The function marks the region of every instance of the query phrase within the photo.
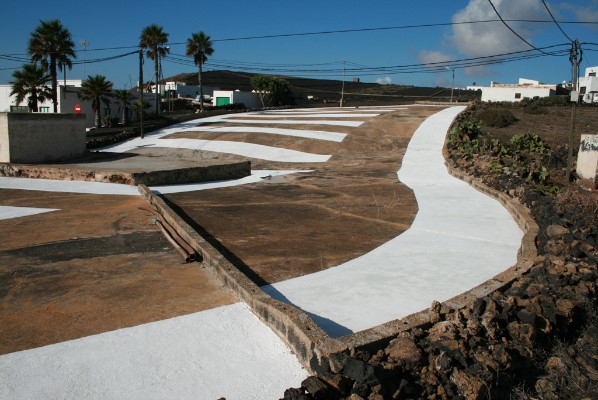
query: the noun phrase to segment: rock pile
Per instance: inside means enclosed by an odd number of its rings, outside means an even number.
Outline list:
[[[330,356],[327,369],[305,380],[300,388],[288,389],[284,394],[284,400],[315,399],[448,399],[455,398],[478,399],[523,399],[598,398],[598,319],[595,315],[598,280],[598,194],[570,188],[559,194],[549,194],[519,179],[515,188],[511,183],[512,178],[494,175],[484,183],[519,199],[527,205],[540,228],[536,242],[539,254],[530,270],[507,287],[497,291],[461,309],[443,310],[437,302],[429,309],[429,323],[402,333],[381,348],[355,349]],[[475,161],[461,162],[457,154],[451,153],[448,159],[472,175],[485,179]]]

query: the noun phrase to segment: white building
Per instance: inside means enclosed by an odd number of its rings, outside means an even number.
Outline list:
[[[581,98],[584,103],[589,103],[598,102],[598,79],[597,75],[598,71],[598,66],[593,67],[585,68],[585,76],[579,78],[578,83],[579,89],[579,93]]]
[[[246,108],[254,109],[255,108],[261,108],[262,106],[259,96],[256,92],[244,92],[237,90],[233,91],[227,90],[214,90],[213,95],[213,106],[221,106],[231,104],[244,104]]]
[[[485,102],[500,102],[504,101],[511,102],[518,102],[525,98],[548,97],[556,94],[557,85],[546,85],[538,81],[522,78],[520,78],[518,84],[500,84],[492,81],[490,87],[476,86],[468,86],[467,90],[482,90],[482,95],[481,100]]]
[[[195,99],[199,94],[199,86],[193,85],[188,85],[183,82],[173,81],[167,81],[160,84],[159,87],[160,92],[164,99],[166,96],[167,92],[172,92],[176,93],[176,98],[190,98]],[[210,86],[203,85],[202,90],[205,97],[211,97],[213,91],[219,89],[214,87]],[[153,94],[155,90],[155,84],[152,84],[150,89]]]
[[[75,113],[75,106],[79,105],[81,109],[81,114],[86,114],[86,127],[93,127],[95,123],[95,115],[91,106],[91,101],[86,101],[79,98],[79,93],[81,89],[82,80],[66,80],[66,86],[64,85],[65,81],[59,79],[58,84],[58,113],[65,114]],[[15,96],[11,96],[12,85],[8,84],[0,84],[0,112],[28,112],[27,98],[17,105]],[[101,117],[112,115],[121,118],[120,103],[113,99],[107,108],[102,102]],[[38,103],[38,113],[53,113],[53,105],[51,99]],[[154,104],[154,96],[144,95],[145,101],[150,104]],[[129,119],[133,119],[134,112],[130,106],[129,113]]]

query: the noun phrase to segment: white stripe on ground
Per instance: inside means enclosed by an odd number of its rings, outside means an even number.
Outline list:
[[[317,125],[330,125],[337,126],[358,127],[367,121],[346,121],[324,120],[258,120],[236,119],[228,118],[230,119],[224,119],[219,122],[228,123],[251,124],[274,124]],[[247,117],[250,115],[243,115]]]
[[[290,129],[259,127],[230,126],[228,127],[201,127],[201,126],[194,129],[194,131],[205,132],[232,133],[262,133],[314,139],[337,142],[341,142],[346,136],[346,134],[342,133],[308,130]]]
[[[398,174],[400,179],[414,190],[419,209],[411,228],[401,235],[369,253],[334,268],[264,287],[265,291],[274,297],[292,303],[309,313],[332,337],[366,329],[428,308],[433,300],[444,301],[480,284],[514,264],[523,234],[511,216],[500,204],[447,173],[442,153],[445,135],[452,120],[465,107],[451,107],[431,116],[418,128],[410,142]]]
[[[120,184],[96,182],[40,179],[4,177],[0,177],[0,189],[12,189],[33,190],[49,192],[81,193],[94,194],[125,195],[140,195],[136,186]]]
[[[232,154],[264,160],[280,162],[311,163],[327,162],[331,155],[322,155],[275,147],[242,142],[191,139],[181,138],[179,139],[161,139],[146,143],[146,147],[184,148],[197,150]]]
[[[370,118],[378,116],[380,114],[347,113],[321,113],[309,114],[297,115],[286,113],[280,113],[286,118]],[[280,114],[272,115],[263,114],[259,113],[250,113],[245,115],[246,116],[254,118],[279,118],[282,116]],[[232,115],[226,120],[234,118],[234,114],[230,114]]]
[[[0,177],[0,189],[13,189],[38,191],[95,194],[122,195],[139,195],[137,186],[117,184],[79,181],[50,180],[23,178],[12,178]],[[260,182],[264,179],[297,173],[311,172],[313,170],[253,170],[250,176],[239,179],[172,185],[151,186],[154,192],[163,194],[185,192],[236,186]],[[43,209],[20,207],[0,207],[0,219],[9,218],[14,214],[17,218],[20,211],[23,215],[28,215],[25,210],[41,210],[37,212],[55,211],[53,209]],[[15,208],[19,210],[10,210]]]
[[[152,191],[159,194],[165,194],[186,192],[204,190],[213,189],[236,186],[260,182],[265,179],[269,179],[273,177],[287,175],[297,173],[305,173],[314,171],[312,170],[252,170],[251,175],[244,178],[232,180],[194,183],[187,184],[154,186],[151,187]]]
[[[298,387],[307,374],[297,359],[278,337],[269,329],[242,303],[219,308],[33,349],[0,356],[0,398],[14,400],[37,399],[84,399],[88,400],[119,399],[215,399],[225,396],[228,400],[243,399],[276,399],[289,387]]]
[[[16,218],[44,213],[53,211],[57,211],[59,209],[39,208],[24,207],[4,206],[0,206],[0,220],[8,219],[12,218]]]

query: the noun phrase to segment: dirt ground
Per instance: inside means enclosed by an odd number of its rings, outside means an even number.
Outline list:
[[[237,301],[219,282],[197,263],[186,264],[163,237],[151,220],[151,214],[138,208],[148,204],[138,196],[112,196],[43,192],[1,189],[0,194],[0,205],[11,206],[54,208],[59,210],[31,216],[0,220],[1,240],[0,245],[0,354],[36,347],[203,310]]]
[[[509,109],[518,120],[511,125],[503,128],[484,126],[483,129],[489,132],[494,136],[508,142],[513,135],[527,133],[536,134],[543,138],[549,146],[553,148],[568,144],[571,126],[571,118],[572,112],[571,107],[540,107],[540,113],[534,114],[526,112],[524,108],[515,107]],[[581,134],[595,134],[598,128],[598,107],[578,106],[576,114],[576,119],[574,141],[576,148],[579,144]]]
[[[413,133],[425,118],[441,110],[437,107],[412,107],[372,118],[358,128],[332,126],[293,125],[293,129],[312,129],[348,133],[347,137],[340,143],[255,133],[220,134],[205,132],[190,132],[172,136],[205,139],[223,138],[280,147],[332,156],[328,162],[319,164],[293,164],[251,160],[253,169],[311,169],[314,171],[263,180],[258,184],[212,190],[165,195],[166,200],[196,229],[205,235],[259,285],[272,283],[311,273],[338,265],[368,252],[408,229],[417,213],[417,205],[411,189],[398,182],[397,175],[406,147]]]

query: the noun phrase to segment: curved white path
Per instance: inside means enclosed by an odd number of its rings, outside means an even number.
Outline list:
[[[478,285],[516,263],[516,257],[523,233],[508,212],[496,201],[475,190],[465,183],[449,175],[444,165],[442,150],[445,136],[450,124],[463,107],[451,107],[431,116],[418,128],[410,142],[399,173],[399,179],[413,189],[419,206],[419,211],[410,229],[391,241],[356,259],[327,270],[264,287],[265,291],[274,297],[291,303],[311,314],[330,335],[337,336],[366,329],[428,308],[433,300],[444,301]]]

